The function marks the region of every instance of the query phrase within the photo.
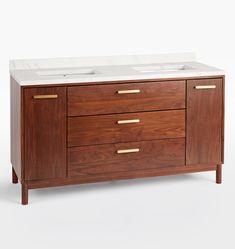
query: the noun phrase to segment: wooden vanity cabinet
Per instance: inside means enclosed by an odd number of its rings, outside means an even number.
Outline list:
[[[206,78],[133,81],[73,84],[62,84],[43,86],[20,87],[15,80],[11,77],[11,149],[12,179],[13,183],[17,183],[19,178],[22,185],[22,204],[28,204],[28,190],[31,189],[84,183],[156,176],[216,170],[216,183],[221,183],[221,168],[224,158],[223,148],[224,138],[224,76]]]

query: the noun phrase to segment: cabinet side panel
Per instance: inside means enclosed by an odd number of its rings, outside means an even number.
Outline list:
[[[34,88],[24,89],[24,95],[25,141],[25,180],[31,180],[48,179],[64,177],[66,176],[66,87],[46,87],[44,88]],[[58,96],[55,98],[50,98],[50,96]],[[36,98],[37,95],[40,98]]]
[[[21,88],[19,84],[11,77],[10,80],[10,112],[11,110],[10,119],[10,125],[11,133],[10,137],[11,143],[11,163],[20,181],[21,181],[21,170],[22,172],[21,163]]]
[[[223,93],[222,108],[222,150],[221,152],[222,156],[221,154],[222,159],[223,160],[221,160],[223,164],[224,162],[224,131],[225,123],[224,125],[225,119],[225,75],[222,80],[223,80]]]
[[[187,118],[186,141],[186,165],[194,164],[217,163],[221,163],[222,159],[221,155],[222,147],[222,120],[223,98],[222,79],[205,79],[201,80],[187,80]],[[197,90],[196,86],[199,86]]]

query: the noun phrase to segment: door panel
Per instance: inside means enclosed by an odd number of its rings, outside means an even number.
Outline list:
[[[222,127],[223,97],[223,85],[222,79],[204,79],[200,80],[187,80],[187,110],[186,143],[186,164],[188,165],[192,164],[215,163],[221,163],[222,159],[221,157],[222,147]]]
[[[24,103],[25,147],[25,180],[34,180],[64,177],[66,176],[66,87],[51,87],[49,88],[33,88],[24,90]]]

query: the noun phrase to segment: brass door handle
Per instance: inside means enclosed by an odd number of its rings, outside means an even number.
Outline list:
[[[199,86],[195,86],[194,88],[198,90],[201,89],[215,89],[216,87],[216,85],[203,85]]]
[[[57,94],[54,94],[50,95],[35,95],[34,94],[33,99],[54,99],[58,98],[58,95]]]
[[[138,123],[140,122],[140,119],[134,119],[130,120],[120,120],[116,122],[119,124],[125,124]]]
[[[117,93],[120,94],[127,94],[140,93],[140,90],[139,89],[136,89],[132,90],[118,90]]]
[[[130,153],[134,153],[139,152],[139,148],[134,148],[136,149],[131,149],[117,150],[117,153],[120,154]]]

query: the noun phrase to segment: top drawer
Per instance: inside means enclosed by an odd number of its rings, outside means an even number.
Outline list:
[[[170,109],[174,109],[185,108],[185,81],[166,81],[164,82],[138,83],[120,84],[101,85],[85,86],[74,86],[68,87],[68,116],[79,116],[99,114],[123,113],[132,112],[148,111]]]

